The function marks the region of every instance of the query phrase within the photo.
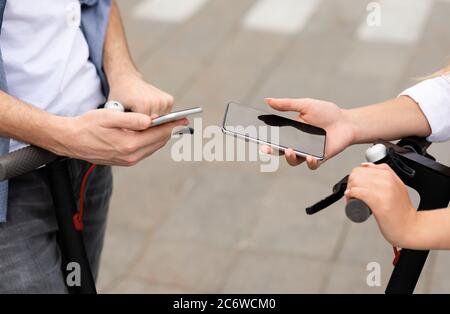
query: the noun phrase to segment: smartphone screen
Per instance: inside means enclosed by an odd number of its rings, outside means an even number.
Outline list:
[[[267,144],[279,150],[283,150],[288,148],[292,148],[298,156],[305,156],[309,155],[321,160],[324,158],[326,135],[326,131],[321,128],[280,116],[262,111],[235,103],[229,103],[227,107],[222,128],[225,133],[254,141],[260,143]]]

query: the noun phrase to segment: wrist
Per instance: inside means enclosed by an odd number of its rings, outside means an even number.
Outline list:
[[[122,96],[124,87],[128,86],[137,80],[143,80],[143,77],[141,73],[134,69],[129,69],[127,70],[119,70],[110,73],[108,77],[109,89],[110,89],[108,97],[111,101],[111,97],[115,98],[113,97]]]
[[[355,112],[353,109],[341,109],[342,114],[344,122],[346,125],[348,130],[350,141],[349,146],[352,145],[357,144],[359,143],[358,136],[360,133],[358,130],[356,121]]]
[[[69,150],[68,151],[67,145],[73,140],[73,136],[70,134],[74,134],[74,117],[66,117],[54,115],[50,114],[47,121],[47,126],[45,129],[45,140],[40,146],[58,155],[67,155]]]
[[[105,71],[110,87],[113,87],[119,84],[124,78],[131,77],[136,77],[140,78],[144,77],[142,75],[137,69],[131,61],[127,62],[125,62],[121,64],[116,65]]]
[[[402,248],[415,249],[419,249],[426,243],[426,239],[423,238],[424,234],[422,231],[423,229],[423,220],[420,214],[415,208],[411,207],[410,211],[411,213],[410,217],[404,222],[404,227],[400,234],[400,238],[397,245]]]

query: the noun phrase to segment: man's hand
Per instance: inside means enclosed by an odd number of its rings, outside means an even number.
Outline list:
[[[134,112],[155,116],[163,115],[170,112],[174,101],[172,96],[147,83],[142,77],[131,58],[126,39],[119,10],[115,1],[113,1],[111,9],[104,47],[103,67],[109,83],[110,91],[107,99],[121,102],[126,108]]]
[[[105,109],[97,109],[78,117],[62,117],[52,116],[51,125],[55,126],[52,135],[52,145],[45,148],[59,155],[81,159],[100,164],[131,166],[152,154],[165,145],[170,138],[174,127],[188,124],[189,120],[185,119],[150,128],[151,119],[148,115],[140,113],[126,113]]]
[[[325,101],[313,99],[274,99],[270,98],[265,100],[272,108],[281,111],[291,111],[298,112],[297,120],[309,124],[326,129],[327,135],[325,153],[325,160],[329,159],[342,151],[348,146],[352,144],[354,133],[353,129],[343,110],[333,103]],[[284,153],[287,161],[290,165],[295,166],[301,164],[306,160],[309,168],[314,170],[320,166],[321,162],[309,156],[305,159],[297,156],[292,149],[288,149]],[[262,151],[266,153],[272,153],[272,149],[268,146],[263,146]]]
[[[151,85],[144,81],[141,75],[137,71],[129,70],[127,72],[109,76],[110,92],[108,100],[118,101],[123,104],[125,108],[137,113],[142,113],[148,115],[158,116],[166,114],[170,112],[172,108],[174,100],[172,96]]]
[[[364,163],[359,167],[355,168],[349,176],[347,190],[345,193],[347,200],[351,198],[356,198],[365,202],[371,209],[376,219],[382,233],[386,239],[395,246],[405,248],[411,248],[412,244],[411,242],[413,237],[418,237],[417,229],[418,221],[418,215],[411,202],[406,186],[390,167],[386,164],[377,165],[369,163]]]

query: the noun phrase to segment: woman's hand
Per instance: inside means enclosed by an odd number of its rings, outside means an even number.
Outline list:
[[[146,82],[138,72],[133,70],[129,70],[118,74],[110,75],[109,79],[110,89],[108,100],[112,100],[117,101],[123,104],[125,108],[135,112],[149,115],[158,116],[166,114],[170,112],[173,106],[174,100],[172,96]]]
[[[265,101],[273,108],[280,111],[294,111],[299,113],[297,120],[309,124],[326,129],[327,135],[325,154],[325,160],[329,159],[344,150],[347,146],[351,145],[354,137],[354,131],[345,111],[333,103],[325,101],[306,98],[307,99],[277,99],[269,98]],[[295,155],[293,149],[289,149],[284,152],[287,161],[290,165],[295,166],[304,162],[306,158],[301,158]],[[309,169],[316,169],[320,166],[321,162],[308,155],[306,159]],[[272,153],[272,149],[268,146],[263,146],[262,150],[266,153]]]
[[[347,200],[351,198],[356,198],[365,202],[371,209],[376,219],[382,233],[386,239],[388,241],[395,246],[405,248],[411,248],[411,241],[412,237],[417,236],[418,216],[416,209],[412,205],[406,186],[390,167],[386,164],[377,165],[369,163],[364,163],[359,167],[355,168],[349,176],[347,190],[345,193]]]

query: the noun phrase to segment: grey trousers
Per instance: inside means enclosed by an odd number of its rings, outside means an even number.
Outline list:
[[[56,240],[57,226],[49,183],[45,169],[40,169],[13,179],[9,181],[8,213],[7,222],[0,225],[0,293],[66,293],[65,280],[60,269],[61,263],[61,255]],[[90,176],[86,190],[84,220],[84,239],[89,260],[95,277],[97,276],[106,224],[106,220],[110,197],[112,192],[112,177],[111,166],[98,166]],[[69,160],[68,165],[76,201],[79,199],[79,190],[82,177],[89,166],[87,162],[76,160]]]

